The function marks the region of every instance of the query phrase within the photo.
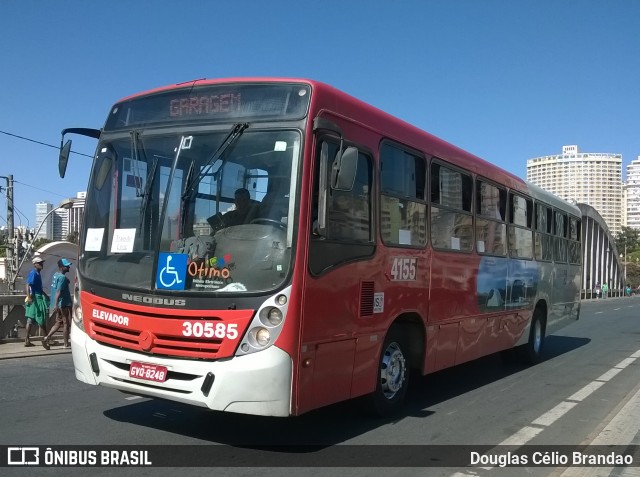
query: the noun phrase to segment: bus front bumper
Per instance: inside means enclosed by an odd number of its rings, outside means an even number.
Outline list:
[[[269,416],[290,416],[292,364],[290,356],[274,345],[261,352],[214,361],[204,361],[145,355],[102,345],[92,339],[81,329],[74,324],[71,336],[72,352],[76,378],[88,384],[106,386],[130,393],[176,401],[220,411]],[[137,362],[165,366],[168,371],[166,382],[156,382],[130,377],[129,370],[131,362]],[[202,390],[206,377],[210,372],[213,376],[213,382],[208,393]]]

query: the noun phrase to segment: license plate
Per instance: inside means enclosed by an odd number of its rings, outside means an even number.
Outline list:
[[[137,362],[132,362],[130,366],[130,377],[152,381],[159,382],[164,382],[167,378],[167,367],[153,364]]]

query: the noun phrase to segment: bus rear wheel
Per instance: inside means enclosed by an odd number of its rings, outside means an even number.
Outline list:
[[[370,397],[372,410],[376,415],[383,416],[387,416],[397,412],[401,407],[408,389],[409,371],[406,351],[407,349],[399,333],[395,332],[392,329],[387,336],[383,344],[379,362],[377,378],[376,389]]]
[[[531,324],[529,338],[528,342],[520,347],[518,351],[522,360],[528,364],[538,364],[542,359],[542,354],[545,338],[545,325],[542,311],[539,308],[534,311]]]

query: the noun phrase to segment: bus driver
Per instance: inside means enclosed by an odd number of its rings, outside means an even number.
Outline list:
[[[258,204],[251,200],[249,191],[244,188],[238,188],[234,194],[234,201],[235,209],[227,212],[223,215],[219,213],[211,217],[207,220],[214,230],[221,228],[213,226],[213,223],[221,221],[222,227],[226,227],[250,223],[258,214]]]

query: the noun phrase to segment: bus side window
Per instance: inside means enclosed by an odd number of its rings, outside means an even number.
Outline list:
[[[340,264],[359,259],[365,259],[373,254],[375,250],[372,213],[372,200],[371,195],[373,178],[371,157],[358,151],[353,186],[348,190],[331,188],[332,167],[339,149],[338,140],[327,139],[319,142],[316,152],[316,163],[314,183],[311,199],[311,233],[309,267],[311,273],[317,276]]]
[[[427,209],[425,193],[426,178],[425,161],[423,157],[406,151],[394,144],[386,143],[380,149],[380,182],[381,186],[380,207],[380,226],[382,238],[385,244],[395,246],[424,246],[427,241]]]
[[[471,210],[473,183],[470,175],[444,166],[434,162],[431,167],[431,236],[432,246],[439,249],[463,251],[470,252],[473,246],[472,208]]]
[[[371,223],[370,191],[371,187],[371,162],[366,155],[359,152],[354,184],[351,190],[340,190],[329,187],[327,198],[327,238],[329,239],[352,242],[368,242],[372,240]]]

